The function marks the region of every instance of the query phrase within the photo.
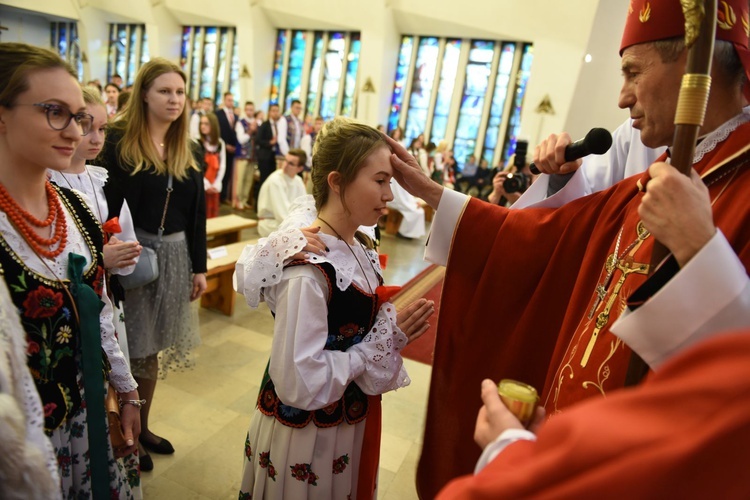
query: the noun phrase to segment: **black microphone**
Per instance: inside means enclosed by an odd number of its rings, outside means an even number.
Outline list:
[[[607,152],[612,144],[612,137],[609,131],[603,128],[593,128],[588,132],[584,138],[568,145],[565,149],[565,161],[568,162],[593,154],[603,154]],[[537,175],[541,173],[534,163],[530,163],[530,170],[533,174]]]

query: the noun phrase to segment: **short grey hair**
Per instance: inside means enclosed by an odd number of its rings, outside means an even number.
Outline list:
[[[724,40],[715,40],[713,63],[715,68],[730,81],[741,87],[745,84],[747,80],[744,68],[737,52],[732,43]],[[661,40],[650,42],[652,46],[658,53],[663,63],[669,63],[677,61],[685,48],[684,38],[670,38],[672,39]]]

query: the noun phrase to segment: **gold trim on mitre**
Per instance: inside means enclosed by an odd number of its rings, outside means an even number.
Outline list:
[[[650,2],[646,2],[639,12],[639,19],[641,23],[645,23],[649,21],[651,15],[651,11]]]
[[[719,4],[719,9],[717,13],[717,26],[720,28],[728,31],[732,29],[736,23],[736,15],[733,8],[725,1],[723,0]]]

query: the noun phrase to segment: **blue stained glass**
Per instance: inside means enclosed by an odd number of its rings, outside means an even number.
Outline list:
[[[143,27],[142,34],[141,47],[141,51],[140,64],[142,65],[150,60],[150,54],[149,49],[148,36],[144,25]]]
[[[142,31],[139,25],[130,25],[130,37],[129,46],[127,47],[128,57],[128,78],[134,78],[140,66],[136,51],[138,39],[138,34]]]
[[[217,52],[217,45],[218,35],[216,27],[207,27],[205,30],[205,40],[203,46],[203,53],[200,84],[200,94],[203,96],[213,96],[216,103],[221,103],[221,92],[217,95],[214,91],[214,83],[215,67]]]
[[[474,40],[469,55],[469,62],[466,67],[466,79],[456,132],[456,139],[454,143],[454,156],[458,165],[461,168],[469,155],[473,154],[480,126],[482,113],[491,70],[491,62],[494,56],[494,42]]]
[[[67,59],[67,46],[66,27],[65,23],[60,23],[59,26],[58,49],[58,53],[63,59]]]
[[[216,71],[215,84],[215,94],[218,98],[223,95],[225,77],[227,66],[227,56],[228,34],[229,30],[226,28],[221,28],[219,32],[219,54],[218,59],[219,65],[217,73]]]
[[[196,98],[211,97],[211,94],[202,94],[200,87],[200,77],[204,32],[203,28],[196,27],[193,39],[192,64],[190,80],[194,86],[198,89]]]
[[[117,24],[117,39],[116,43],[117,45],[116,60],[115,73],[122,75],[128,75],[127,68],[127,58],[126,60],[128,43],[127,30],[127,25],[123,24]]]
[[[315,113],[319,88],[323,49],[324,47],[323,32],[315,32],[312,66],[311,68],[308,86],[308,92],[306,106],[306,113],[312,115]]]
[[[389,133],[393,130],[398,127],[399,119],[404,97],[403,91],[411,62],[414,41],[414,37],[405,35],[402,39],[394,82],[394,87],[387,129]]]
[[[517,82],[514,94],[512,112],[505,138],[502,160],[504,164],[515,151],[517,136],[520,130],[520,123],[523,101],[530,74],[531,65],[533,60],[533,45],[527,43],[523,48],[523,53],[517,78]]]
[[[277,41],[275,51],[273,72],[269,103],[272,104],[279,104],[279,97],[283,68],[284,52],[286,41],[286,30],[278,30]]]
[[[294,31],[292,35],[291,47],[287,69],[287,76],[285,98],[285,110],[291,106],[291,102],[296,99],[301,101],[301,86],[304,63],[306,47],[306,39],[304,31]]]
[[[239,102],[241,96],[239,87],[240,73],[239,58],[237,46],[236,28],[232,28],[232,32],[235,34],[234,38],[230,71],[230,81],[229,90]]]
[[[491,105],[489,121],[485,136],[484,149],[482,156],[485,159],[492,165],[503,115],[510,79],[515,51],[515,44],[508,43],[503,45],[499,63]]]
[[[354,97],[356,90],[356,85],[361,45],[360,37],[359,33],[352,33],[347,60],[344,95],[340,114],[343,116],[353,116],[353,109]]]
[[[114,74],[115,64],[116,49],[115,40],[115,32],[116,28],[114,24],[110,24],[109,42],[109,46],[107,64],[107,75],[110,76]]]
[[[336,32],[331,34],[328,44],[328,48],[325,55],[325,70],[320,111],[320,115],[326,120],[332,119],[336,114],[336,108],[343,70],[344,48],[345,44],[344,33]]]
[[[181,55],[180,64],[183,71],[188,71],[188,59],[190,50],[189,41],[192,28],[188,26],[183,27],[183,32],[181,46]],[[190,83],[190,87],[192,90],[192,81],[188,83]]]
[[[455,84],[456,77],[458,72],[458,65],[461,47],[461,40],[456,39],[447,41],[444,53],[439,85],[433,117],[431,132],[431,141],[437,144],[444,139],[447,129],[448,120]]]
[[[405,135],[406,143],[410,144],[411,140],[424,132],[426,124],[427,112],[429,108],[438,60],[439,42],[437,38],[431,37],[425,37],[420,40],[412,83],[409,105],[409,110],[407,115]]]
[[[57,46],[57,27],[58,23],[54,22],[50,22],[50,47],[54,50]]]

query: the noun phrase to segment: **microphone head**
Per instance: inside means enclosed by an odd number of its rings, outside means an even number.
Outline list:
[[[585,135],[584,142],[590,154],[603,154],[608,151],[612,144],[612,137],[609,131],[603,128],[593,128]]]

